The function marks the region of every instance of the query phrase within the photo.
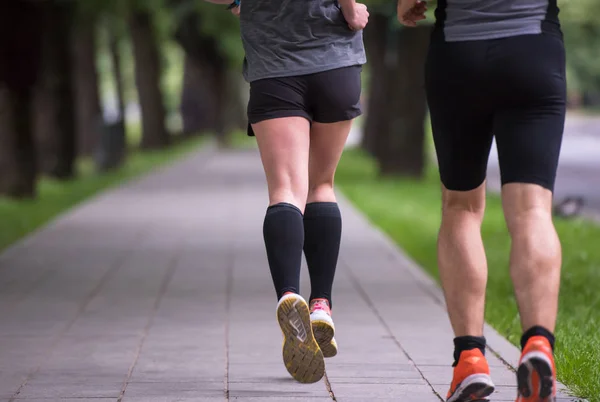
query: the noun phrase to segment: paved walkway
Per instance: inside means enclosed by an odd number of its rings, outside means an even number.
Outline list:
[[[262,217],[266,204],[265,184],[256,150],[214,154],[205,151],[141,180],[105,194],[76,209],[0,256],[0,401],[137,401],[141,402],[218,401],[371,401],[439,402],[446,391],[451,372],[452,337],[438,288],[350,205],[343,201],[344,229],[343,248],[335,287],[337,338],[341,353],[327,364],[328,381],[305,386],[291,381],[280,359],[281,336],[275,318],[275,300],[262,241]],[[519,351],[488,328],[491,366],[498,389],[492,401],[515,401],[514,376],[506,364],[515,364]],[[308,291],[306,270],[303,291]]]

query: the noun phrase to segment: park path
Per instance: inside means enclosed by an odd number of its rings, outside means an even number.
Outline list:
[[[217,152],[207,148],[169,167],[104,194],[76,208],[0,255],[0,401],[129,401],[133,402],[216,401],[377,401],[440,402],[451,376],[452,335],[438,287],[343,198],[344,236],[335,292],[335,316],[340,354],[327,362],[328,380],[305,386],[291,381],[281,362],[281,336],[275,318],[275,300],[262,241],[262,220],[267,200],[261,167],[256,150]],[[518,360],[518,350],[488,327],[489,356],[498,390],[491,401],[515,401],[514,375],[510,368]],[[308,291],[306,270],[303,271],[303,294]],[[574,400],[563,396],[561,402]]]

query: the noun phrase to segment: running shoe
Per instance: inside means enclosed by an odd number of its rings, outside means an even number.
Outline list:
[[[312,300],[310,306],[310,316],[313,332],[317,342],[319,345],[325,358],[333,357],[337,354],[338,350],[337,344],[334,337],[335,329],[331,314],[331,310],[328,301],[320,298]]]
[[[549,342],[545,337],[539,336],[533,336],[527,343],[524,349],[519,363],[519,367],[517,372],[518,390],[518,395],[517,402],[554,402],[556,399],[556,372],[552,348]]]
[[[286,293],[280,300],[277,306],[277,318],[284,337],[283,348],[283,360],[286,368],[292,377],[297,381],[301,383],[314,383],[319,381],[324,376],[325,370],[324,357],[316,341],[312,330],[310,316],[309,307],[305,300],[298,294],[290,293]]]
[[[462,351],[458,363],[454,369],[454,374],[452,384],[447,396],[447,402],[465,402],[488,401],[487,397],[493,393],[495,388],[490,376],[490,370],[486,358],[479,349]]]

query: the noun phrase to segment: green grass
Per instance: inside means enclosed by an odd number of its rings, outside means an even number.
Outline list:
[[[242,149],[257,148],[256,138],[248,136],[246,131],[240,130],[236,130],[230,134],[229,141],[232,148],[238,149]]]
[[[64,182],[43,178],[38,182],[38,197],[34,200],[13,200],[0,197],[0,220],[2,227],[0,234],[0,251],[29,233],[45,224],[54,217],[100,191],[120,183],[172,161],[181,156],[197,148],[203,142],[202,137],[197,139],[182,141],[165,150],[156,151],[130,152],[124,165],[113,171],[102,174],[94,172],[93,164],[89,160],[81,161],[78,165],[78,178]]]
[[[556,224],[563,248],[563,262],[559,322],[556,332],[557,342],[557,364],[560,378],[577,396],[588,398],[590,402],[600,402],[600,291],[600,248],[597,243],[600,238],[600,227],[589,222],[556,220]],[[403,179],[378,179],[375,163],[359,150],[349,150],[344,154],[336,176],[336,183],[348,198],[407,252],[418,263],[437,280],[436,240],[441,214],[439,179],[435,167],[431,167],[423,181]],[[500,198],[491,194],[488,199],[487,210],[482,232],[488,258],[489,272],[486,319],[492,326],[517,346],[520,338],[520,323],[508,270],[509,239],[502,215]]]

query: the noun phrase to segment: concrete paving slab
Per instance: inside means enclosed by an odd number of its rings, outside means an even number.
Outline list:
[[[376,401],[439,402],[445,396],[452,371],[452,335],[439,286],[340,196],[345,228],[334,292],[334,315],[340,354],[327,362],[328,380],[305,386],[291,380],[281,361],[281,332],[275,319],[276,300],[262,240],[262,222],[267,203],[265,182],[257,151],[236,151],[219,153],[201,153],[86,202],[0,255],[0,401],[114,401],[151,402],[198,401],[327,401]],[[487,326],[492,372],[499,389],[492,401],[514,398],[514,374],[508,366],[516,364],[519,350]],[[306,265],[302,271],[302,295],[310,295]]]

